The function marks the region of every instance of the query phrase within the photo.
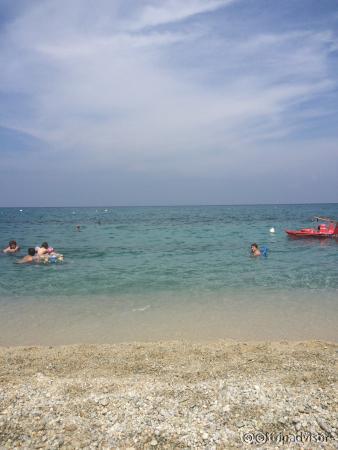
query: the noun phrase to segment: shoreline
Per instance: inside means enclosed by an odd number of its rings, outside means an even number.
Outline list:
[[[155,293],[151,295],[87,295],[80,296],[4,297],[0,299],[0,346],[13,345],[72,345],[77,343],[90,344],[114,344],[122,342],[151,342],[181,340],[200,342],[234,339],[238,341],[279,341],[283,340],[302,341],[315,339],[334,342],[338,341],[337,325],[338,309],[336,291],[318,291],[298,290],[267,292],[249,290],[241,292],[199,293]]]
[[[337,381],[338,343],[322,341],[279,341],[243,342],[231,340],[219,340],[212,342],[170,341],[122,343],[118,344],[0,347],[0,445],[5,448],[23,447],[54,448],[112,448],[117,447],[146,448],[202,447],[250,448],[250,439],[256,448],[264,444],[264,448],[275,448],[280,443],[292,446],[290,439],[299,439],[303,448],[336,448],[338,429]]]

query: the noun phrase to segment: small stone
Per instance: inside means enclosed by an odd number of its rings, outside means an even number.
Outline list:
[[[150,443],[151,446],[157,446],[157,444],[158,444],[156,439],[153,439]]]
[[[322,429],[326,432],[331,435],[332,431],[331,427],[324,422],[321,418],[316,418],[317,422],[321,429]]]
[[[42,421],[38,424],[36,429],[39,431],[41,431],[45,429],[46,425],[46,421],[44,420]]]
[[[202,440],[207,440],[209,436],[208,435],[207,433],[203,433],[202,438],[204,439]]]
[[[78,427],[74,424],[67,424],[69,425],[65,425],[64,430],[70,432],[72,432],[76,430],[77,428]]]
[[[299,430],[303,427],[302,426],[300,422],[299,422],[297,423],[296,423],[295,427],[296,431],[301,431]]]
[[[62,446],[64,442],[64,438],[62,436],[58,436],[54,441],[54,445],[57,447],[61,447]]]

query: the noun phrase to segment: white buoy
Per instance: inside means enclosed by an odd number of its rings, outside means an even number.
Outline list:
[[[271,232],[269,233],[275,233],[275,228],[273,227],[271,227],[269,231]]]

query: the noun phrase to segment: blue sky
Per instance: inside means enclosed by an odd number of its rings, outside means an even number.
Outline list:
[[[338,202],[338,5],[336,0],[165,0],[161,1],[141,0],[16,0],[0,0],[0,206],[204,204],[316,202]]]

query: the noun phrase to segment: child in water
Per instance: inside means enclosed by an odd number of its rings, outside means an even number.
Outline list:
[[[19,264],[27,263],[31,263],[37,261],[38,259],[35,248],[31,248],[33,247],[29,248],[28,249],[28,254],[16,262]]]
[[[261,256],[261,253],[258,247],[257,243],[253,243],[251,246],[251,255],[254,256]]]
[[[51,246],[50,248],[47,242],[43,242],[40,247],[36,247],[35,249],[37,253],[38,256],[42,256],[47,254],[51,254],[55,251],[54,250]]]
[[[11,240],[9,243],[8,247],[6,247],[3,251],[3,253],[8,253],[12,254],[17,252],[21,249],[20,248],[15,240]]]

